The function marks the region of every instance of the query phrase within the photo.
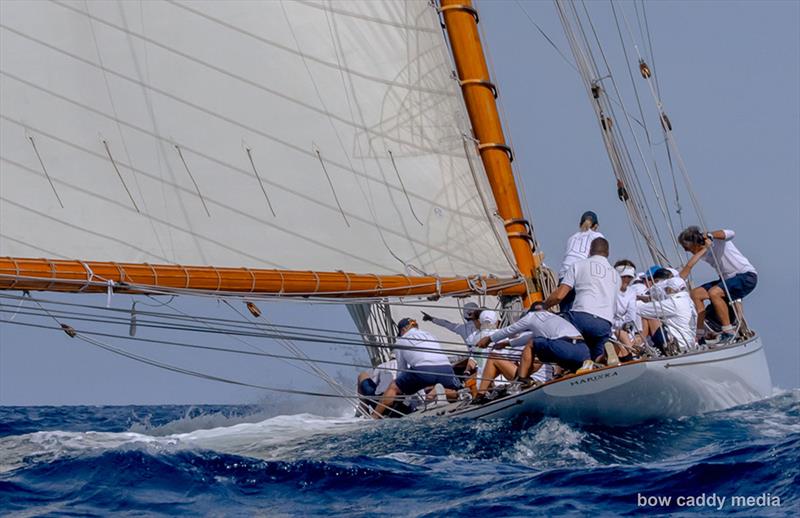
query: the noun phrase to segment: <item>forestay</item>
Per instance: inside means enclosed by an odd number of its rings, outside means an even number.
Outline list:
[[[474,143],[465,137],[471,131],[436,11],[427,1],[259,2],[0,2],[1,119],[0,255],[98,260],[385,273],[486,274],[513,275],[508,246]]]

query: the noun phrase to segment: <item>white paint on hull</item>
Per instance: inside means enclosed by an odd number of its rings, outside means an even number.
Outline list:
[[[689,416],[745,404],[768,397],[772,392],[771,380],[761,339],[756,337],[744,342],[722,348],[674,357],[652,359],[594,371],[560,380],[511,396],[504,397],[486,404],[466,407],[456,404],[419,413],[414,416],[444,415],[469,418],[511,418],[522,414],[551,415],[568,421],[613,424],[630,424],[650,420]]]

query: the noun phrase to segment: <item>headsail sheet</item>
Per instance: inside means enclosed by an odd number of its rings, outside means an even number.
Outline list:
[[[428,1],[246,2],[182,2],[169,0],[148,2],[0,2],[0,255],[128,262],[148,262],[384,273],[486,274],[513,275],[509,249],[474,144],[465,137],[471,132],[437,14]]]

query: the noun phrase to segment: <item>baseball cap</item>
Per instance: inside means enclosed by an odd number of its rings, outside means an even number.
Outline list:
[[[412,324],[416,324],[416,321],[412,318],[408,318],[408,317],[400,320],[397,324],[398,332],[398,336],[400,336],[402,332],[402,330]]]
[[[470,319],[473,315],[479,308],[478,304],[471,302],[467,302],[462,309],[463,319]]]
[[[587,211],[583,213],[579,222],[579,226],[584,221],[588,219],[590,219],[593,225],[599,224],[598,223],[598,218],[596,213],[592,211]]]

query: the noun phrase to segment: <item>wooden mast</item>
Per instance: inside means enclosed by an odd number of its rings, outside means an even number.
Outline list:
[[[529,224],[524,217],[511,165],[512,153],[506,142],[495,99],[497,89],[491,82],[477,27],[478,15],[470,0],[441,0],[440,10],[443,16],[465,102],[478,147],[500,216],[503,218],[508,238],[520,273],[525,277],[527,289],[526,305],[543,298],[533,281],[538,263],[533,251],[533,242]]]
[[[480,278],[361,274],[342,272],[301,271],[266,269],[236,268],[66,260],[30,259],[0,257],[0,290],[29,290],[75,292],[106,292],[110,280],[115,291],[137,293],[159,293],[184,290],[191,291],[245,294],[249,293],[293,296],[348,297],[426,296],[467,295],[477,293],[512,295],[524,295],[525,289],[519,279]]]

